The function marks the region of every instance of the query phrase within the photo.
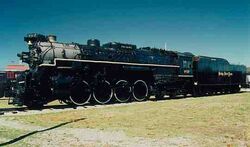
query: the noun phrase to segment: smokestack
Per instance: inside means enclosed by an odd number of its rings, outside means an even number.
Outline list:
[[[54,42],[58,41],[57,40],[57,37],[54,35],[49,35],[48,37],[48,41],[53,43]]]

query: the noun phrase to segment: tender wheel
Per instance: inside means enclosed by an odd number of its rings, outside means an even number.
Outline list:
[[[176,92],[172,92],[171,94],[170,92],[169,98],[172,99],[176,98]]]
[[[114,92],[114,96],[118,102],[124,103],[129,101],[131,94],[132,89],[129,85],[128,81],[124,80],[119,80],[115,85]]]
[[[110,102],[112,98],[113,94],[113,89],[111,87],[109,82],[105,80],[106,81],[100,82],[97,84],[96,85],[94,88],[93,93],[93,97],[96,102],[100,104],[106,104]]]
[[[70,97],[69,98],[71,102],[75,105],[80,106],[85,104],[88,103],[91,97],[91,89],[89,85],[86,81],[82,81],[72,85]]]
[[[200,95],[200,91],[199,87],[195,86],[193,89],[193,95],[192,93],[193,97],[199,97]]]
[[[133,90],[132,95],[133,93],[133,98],[137,101],[143,101],[147,99],[149,94],[147,93],[149,92],[148,87],[145,81],[141,80],[137,80],[134,84],[133,86]]]
[[[158,93],[155,95],[155,99],[158,100],[163,100],[164,98],[164,94],[160,93]]]

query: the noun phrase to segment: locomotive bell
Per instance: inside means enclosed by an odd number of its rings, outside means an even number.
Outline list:
[[[32,43],[30,39],[27,44],[30,45],[32,45]]]
[[[54,35],[50,35],[48,36],[47,37],[49,42],[56,42],[57,40],[56,36]]]

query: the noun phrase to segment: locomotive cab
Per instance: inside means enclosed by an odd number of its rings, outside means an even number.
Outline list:
[[[179,72],[179,76],[192,76],[193,74],[193,59],[194,55],[190,53],[178,53],[180,69]]]

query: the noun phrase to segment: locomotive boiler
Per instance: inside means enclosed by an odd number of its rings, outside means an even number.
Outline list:
[[[163,99],[165,94],[170,97],[174,97],[177,95],[184,95],[191,94],[196,95],[207,94],[210,92],[229,92],[238,91],[244,79],[245,70],[245,66],[234,66],[230,64],[224,59],[199,56],[195,56],[191,53],[182,53],[147,47],[137,48],[137,45],[116,42],[112,42],[101,45],[100,41],[96,39],[89,39],[86,44],[57,42],[56,37],[52,35],[46,36],[39,34],[33,33],[27,35],[24,39],[28,45],[28,52],[23,52],[18,55],[22,61],[29,65],[30,69],[18,77],[17,87],[15,93],[15,99],[21,104],[31,107],[36,107],[44,105],[51,101],[58,99],[70,105],[84,105],[88,103],[106,104],[112,102],[118,102],[122,103],[132,101],[142,101],[147,100],[150,96],[155,95],[156,99]]]

